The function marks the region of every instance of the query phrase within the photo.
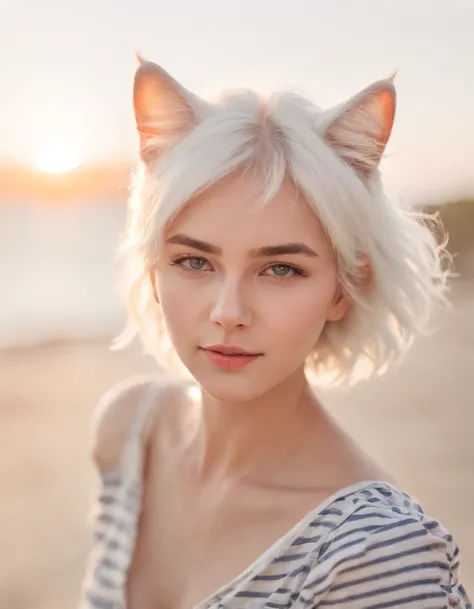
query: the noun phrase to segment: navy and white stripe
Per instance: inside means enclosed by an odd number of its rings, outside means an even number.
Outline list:
[[[243,573],[194,609],[307,609],[320,608],[388,609],[402,607],[408,609],[472,609],[472,605],[459,581],[459,549],[452,537],[442,525],[425,514],[420,506],[398,488],[382,482],[364,482],[344,489],[318,507],[271,547]],[[126,609],[125,583],[135,544],[141,499],[141,473],[142,469],[141,430],[151,405],[149,399],[144,406],[130,436],[120,468],[100,473],[100,493],[92,515],[95,543],[84,585],[80,609]]]

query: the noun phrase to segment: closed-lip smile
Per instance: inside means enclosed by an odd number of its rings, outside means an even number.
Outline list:
[[[253,356],[262,355],[262,353],[251,352],[237,346],[216,344],[217,345],[212,345],[200,348],[206,351],[211,351],[228,355],[242,355]]]
[[[242,369],[249,365],[263,355],[263,353],[252,353],[240,347],[231,345],[216,345],[218,344],[200,348],[213,366],[228,371],[228,372]]]

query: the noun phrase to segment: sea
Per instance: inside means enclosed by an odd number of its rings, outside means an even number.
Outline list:
[[[41,202],[13,200],[0,202],[0,349],[33,346],[56,341],[108,339],[121,330],[125,321],[124,307],[117,290],[117,249],[125,224],[125,202],[105,199],[68,201],[49,205]]]

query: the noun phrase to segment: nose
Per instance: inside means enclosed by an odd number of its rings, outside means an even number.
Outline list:
[[[247,303],[242,289],[236,281],[225,281],[220,286],[211,310],[210,318],[212,322],[228,329],[239,327],[247,327],[250,325],[252,316],[248,302]]]

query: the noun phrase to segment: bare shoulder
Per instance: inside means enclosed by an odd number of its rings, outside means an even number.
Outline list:
[[[115,384],[102,395],[96,407],[92,418],[91,441],[92,457],[97,466],[102,469],[114,468],[119,464],[123,450],[133,424],[145,399],[153,399],[150,424],[145,427],[142,441],[146,442],[157,419],[161,410],[167,405],[171,406],[187,399],[188,382],[163,374],[135,376]]]

